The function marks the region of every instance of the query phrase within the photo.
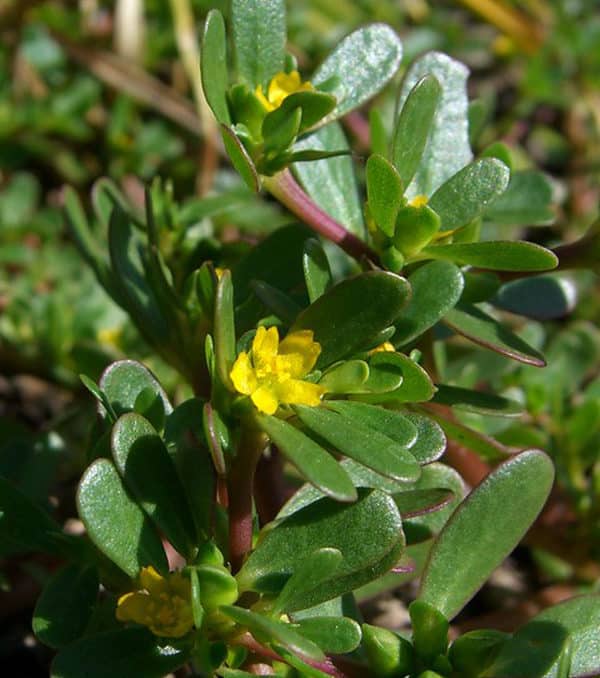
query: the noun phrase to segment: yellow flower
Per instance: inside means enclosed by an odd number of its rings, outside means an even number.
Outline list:
[[[295,70],[289,73],[281,72],[275,75],[269,83],[266,98],[261,85],[256,88],[255,93],[267,111],[272,111],[281,106],[285,98],[294,93],[302,91],[311,91],[315,89],[310,82],[302,82],[299,72]]]
[[[193,626],[193,619],[191,605],[191,586],[189,581],[179,572],[170,573],[166,578],[161,575],[152,567],[143,567],[139,577],[142,590],[137,590],[121,596],[118,601],[116,613],[117,620],[125,622],[130,621],[147,626],[156,636],[177,638],[186,635]]]
[[[391,342],[387,341],[379,345],[369,351],[369,355],[371,355],[380,352],[395,352],[395,348]]]
[[[418,195],[408,202],[409,206],[419,208],[427,205],[428,203],[428,197],[424,195]]]
[[[321,345],[313,340],[313,331],[303,330],[289,333],[280,344],[277,328],[271,326],[268,330],[261,326],[256,332],[250,353],[243,352],[239,354],[232,368],[230,376],[234,386],[238,392],[249,396],[258,410],[270,415],[274,414],[280,404],[302,404],[310,406],[318,406],[325,389],[321,386],[301,379],[312,370],[321,351]]]

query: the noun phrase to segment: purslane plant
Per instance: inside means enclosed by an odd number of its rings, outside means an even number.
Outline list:
[[[349,35],[307,82],[285,52],[285,12],[281,1],[233,0],[231,17],[237,74],[228,76],[224,21],[215,10],[208,15],[202,46],[205,95],[222,127],[224,144],[235,168],[255,191],[262,185],[303,221],[275,230],[242,256],[210,242],[211,257],[181,257],[188,234],[185,214],[158,183],[147,192],[145,214],[140,214],[105,180],[94,188],[94,220],[88,218],[73,190],[66,193],[66,211],[75,238],[104,288],[128,313],[148,343],[193,389],[194,397],[174,405],[156,377],[142,364],[127,359],[111,364],[98,383],[82,378],[98,402],[99,420],[76,502],[87,536],[65,535],[57,523],[8,483],[0,481],[2,535],[16,549],[48,550],[70,562],[47,583],[33,615],[37,638],[58,650],[52,676],[162,676],[188,664],[200,675],[234,678],[266,671],[283,676],[558,676],[585,676],[600,670],[590,639],[600,628],[600,600],[589,594],[550,608],[512,634],[480,629],[448,643],[449,624],[531,527],[550,493],[554,472],[550,460],[541,450],[512,450],[455,420],[456,408],[515,417],[521,405],[501,396],[441,383],[436,373],[435,343],[466,339],[528,365],[542,366],[545,358],[507,325],[500,314],[504,274],[529,282],[531,274],[556,267],[552,251],[528,242],[482,240],[483,224],[512,216],[531,185],[509,169],[510,153],[497,146],[476,160],[469,147],[465,68],[441,54],[427,54],[409,68],[402,83],[390,141],[372,115],[373,152],[365,163],[367,205],[362,207],[343,133],[335,120],[364,103],[392,78],[400,65],[400,42],[390,28],[376,24]],[[384,588],[390,572],[407,580],[421,576],[418,598],[410,605],[411,637],[363,623],[356,602],[364,585]],[[457,471],[440,461],[448,438],[465,442],[488,463],[502,462],[463,499],[464,487]],[[353,260],[315,238],[315,231],[345,248]]]

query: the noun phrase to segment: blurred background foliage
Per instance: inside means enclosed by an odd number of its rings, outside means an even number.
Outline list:
[[[176,23],[178,0],[78,0],[0,0],[0,425],[0,471],[42,504],[54,500],[80,472],[89,428],[83,423],[93,407],[77,379],[82,371],[96,379],[107,364],[121,356],[142,359],[176,395],[180,387],[176,373],[153,354],[128,319],[102,289],[71,241],[62,213],[63,186],[72,185],[87,206],[92,185],[100,177],[109,176],[135,206],[143,203],[144,186],[158,177],[166,179],[180,240],[172,245],[172,256],[189,253],[227,263],[288,219],[280,207],[251,193],[203,135],[185,62],[185,25]],[[340,38],[364,23],[383,20],[393,26],[403,40],[405,65],[427,50],[438,49],[467,64],[471,72],[472,140],[478,152],[498,138],[508,146],[516,168],[539,167],[549,176],[557,207],[554,222],[511,234],[549,246],[578,239],[597,216],[600,192],[600,17],[596,0],[445,1],[410,0],[307,0],[289,3],[289,47],[303,72],[310,73]],[[457,342],[436,342],[436,367],[446,383],[470,388],[483,384],[527,404],[528,415],[516,421],[462,413],[459,420],[513,447],[536,446],[552,453],[560,485],[529,545],[542,581],[592,584],[600,575],[600,379],[599,290],[595,272],[560,274],[572,300],[570,312],[561,318],[532,320],[520,328],[530,344],[545,350],[550,367],[539,371]],[[353,145],[361,187],[369,133],[367,116],[359,111],[343,121]],[[214,6],[227,13],[227,2],[189,1],[198,35],[207,11]],[[391,126],[395,87],[389,87],[374,103]],[[492,239],[494,226],[483,236]]]

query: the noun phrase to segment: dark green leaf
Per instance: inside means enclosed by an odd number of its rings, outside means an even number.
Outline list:
[[[357,30],[343,39],[317,70],[312,79],[314,86],[336,79],[335,86],[329,92],[337,98],[337,105],[330,117],[338,118],[360,106],[380,91],[395,74],[400,64],[402,53],[402,46],[399,38],[391,28],[384,24],[372,24]]]
[[[77,640],[84,632],[93,612],[94,605],[98,596],[99,581],[97,572],[92,566],[68,565],[56,572],[46,584],[38,600],[33,614],[32,627],[37,638],[44,644],[54,648],[60,648]]]
[[[379,491],[359,490],[359,499],[354,504],[342,504],[327,498],[319,500],[282,520],[266,532],[238,575],[238,581],[242,590],[248,589],[278,593],[293,573],[299,560],[320,548],[334,548],[340,550],[344,559],[334,578],[315,589],[305,602],[306,607],[331,599],[378,577],[396,564],[404,547],[404,538],[399,514],[391,497]]]
[[[450,502],[454,497],[453,493],[450,489],[432,488],[434,489],[414,490],[407,490],[393,494],[394,500],[399,511],[403,518],[410,518],[436,511]]]
[[[463,290],[463,276],[458,267],[449,262],[430,262],[420,267],[413,273],[408,278],[412,291],[412,296],[396,322],[396,332],[393,337],[393,343],[397,346],[402,346],[411,342],[437,323],[458,301]]]
[[[292,143],[296,137],[299,131],[302,118],[302,110],[299,106],[292,108],[281,106],[265,116],[262,126],[262,134],[264,141],[264,147],[265,153],[275,153],[285,151]]]
[[[414,412],[407,411],[402,413],[417,429],[417,437],[416,441],[410,448],[411,453],[418,461],[422,465],[427,464],[439,458],[445,450],[446,446],[446,438],[443,431],[439,425],[428,416]]]
[[[278,447],[282,453],[300,472],[306,479],[328,495],[340,501],[354,501],[356,497],[356,492],[346,472],[342,469],[334,458],[319,445],[310,438],[283,420],[262,414],[259,418],[260,425]]]
[[[369,134],[372,153],[386,157],[388,154],[388,145],[387,132],[384,124],[382,115],[380,111],[372,107],[369,111]]]
[[[215,304],[215,310],[214,325],[216,366],[219,377],[224,385],[231,390],[235,390],[230,379],[230,374],[236,355],[236,342],[235,335],[233,287],[230,270],[225,270],[221,276],[218,283]]]
[[[416,60],[408,70],[402,84],[399,100],[399,106],[403,105],[414,86],[425,76],[430,75],[436,78],[442,89],[441,99],[437,107],[427,144],[418,169],[407,191],[407,197],[412,198],[418,195],[430,196],[446,181],[471,161],[472,156],[468,135],[468,100],[466,86],[468,71],[464,65],[439,52],[429,52]]]
[[[325,388],[328,393],[361,393],[364,389],[364,385],[369,377],[369,366],[365,361],[359,360],[349,360],[335,364],[325,372],[318,383]]]
[[[225,25],[222,14],[217,9],[213,9],[207,14],[201,48],[201,67],[202,85],[206,99],[218,122],[229,125],[231,121],[227,101],[228,80],[227,61],[227,51]]]
[[[547,177],[537,170],[524,170],[512,173],[508,188],[485,212],[485,218],[501,224],[536,225],[551,222],[556,216],[551,206],[552,200],[552,185]]]
[[[234,167],[240,175],[248,187],[254,192],[258,192],[260,188],[260,181],[259,176],[253,161],[248,152],[232,128],[225,124],[221,124],[221,133],[223,142],[228,155]]]
[[[410,642],[387,629],[363,623],[362,627],[363,637],[363,647],[366,653],[370,667],[376,676],[380,678],[393,678],[397,676],[403,676],[411,672],[413,667],[413,656],[414,652]]]
[[[430,258],[450,260],[462,265],[466,264],[486,269],[510,271],[543,271],[556,268],[558,260],[553,252],[537,244],[521,241],[486,241],[474,243],[456,243],[444,245],[431,245],[424,249],[422,253]]]
[[[314,238],[305,241],[302,261],[305,281],[309,297],[311,303],[315,301],[327,291],[332,284],[332,275],[327,256],[319,241]]]
[[[403,200],[403,183],[399,174],[391,163],[382,156],[374,154],[369,157],[366,166],[366,173],[367,193],[369,208],[375,222],[382,232],[390,238],[394,235],[396,219]]]
[[[435,392],[435,387],[426,371],[409,357],[400,353],[382,352],[376,354],[371,358],[370,367],[371,374],[384,368],[398,372],[402,375],[402,380],[399,386],[390,391],[364,395],[360,399],[371,403],[387,402],[392,403],[429,401]],[[371,383],[369,378],[367,386]]]
[[[141,506],[171,543],[182,555],[189,557],[195,545],[195,530],[189,506],[186,500],[184,490],[168,452],[162,440],[150,423],[143,417],[135,413],[129,413],[122,416],[115,424],[112,431],[111,445],[115,463],[126,485]]]
[[[440,534],[432,549],[422,579],[421,590],[419,598],[435,607],[448,618],[454,617],[483,584],[490,574],[514,548],[539,514],[549,494],[554,478],[553,464],[542,451],[530,450],[517,455],[497,468],[474,490],[455,512]]]
[[[364,237],[365,232],[362,205],[358,192],[352,159],[347,156],[343,156],[294,165],[293,171],[306,191],[320,207],[349,231],[360,237]],[[311,150],[324,151],[350,151],[347,139],[340,125],[334,122],[308,135],[296,143],[294,150],[299,152]]]
[[[494,158],[484,158],[473,162],[465,167],[440,186],[430,198],[429,205],[441,218],[441,231],[453,230],[466,225],[482,214],[506,189],[511,174],[505,164]]]
[[[410,604],[409,609],[413,633],[412,638],[413,646],[417,654],[426,665],[431,665],[438,655],[445,655],[448,644],[449,621],[436,608],[421,600],[417,599]]]
[[[336,100],[334,96],[325,93],[312,90],[295,92],[285,98],[280,108],[287,112],[299,106],[302,112],[299,132],[303,133],[312,127],[333,110],[336,104]]]
[[[491,301],[494,305],[508,311],[530,318],[541,320],[551,320],[561,318],[569,314],[575,306],[577,299],[577,290],[570,280],[549,275],[543,275],[512,281],[502,286]]]
[[[463,634],[452,643],[448,655],[453,668],[466,678],[477,678],[494,659],[503,644],[510,636],[506,633],[490,629],[471,631]]]
[[[417,254],[429,243],[439,230],[440,226],[440,219],[436,212],[427,205],[409,205],[403,207],[398,211],[393,239],[394,246],[405,256],[409,257]]]
[[[251,286],[257,298],[263,303],[267,310],[287,324],[291,324],[302,309],[292,298],[278,289],[260,280],[255,280]]]
[[[161,572],[168,571],[168,564],[160,538],[142,509],[127,494],[117,471],[108,459],[99,459],[88,468],[81,479],[77,497],[78,511],[90,538],[99,549],[132,578],[136,577],[142,567],[152,565]]]
[[[478,308],[467,304],[461,304],[445,314],[444,323],[456,332],[489,349],[524,363],[540,367],[546,364],[543,355],[501,324]]]
[[[433,402],[451,406],[455,408],[482,414],[511,417],[523,415],[523,408],[521,404],[515,401],[491,393],[487,393],[475,390],[440,384],[433,398]]]
[[[362,637],[361,628],[357,622],[349,618],[337,617],[320,617],[308,618],[297,621],[294,625],[301,635],[311,640],[325,652],[329,654],[340,655],[354,651],[359,645]]]
[[[381,474],[398,480],[413,481],[420,476],[420,467],[410,452],[383,433],[363,427],[351,418],[323,407],[315,408],[296,406],[294,408],[302,422],[320,437],[328,442],[344,455],[350,457]]]
[[[220,611],[242,626],[248,628],[257,639],[262,642],[275,642],[282,645],[292,652],[314,660],[324,660],[325,656],[319,647],[312,641],[299,634],[291,625],[276,621],[265,616],[239,607],[229,606],[221,606]]]
[[[408,186],[413,178],[420,164],[434,121],[434,117],[442,95],[442,89],[436,78],[430,74],[423,77],[417,82],[407,96],[396,122],[393,136],[392,155],[392,161],[398,172],[404,186]]]
[[[240,78],[253,87],[260,85],[266,86],[273,77],[284,69],[286,34],[285,1],[281,0],[231,0],[231,16],[233,28],[233,41],[235,48],[235,61]]]
[[[314,339],[321,344],[322,352],[317,363],[317,367],[323,367],[347,356],[368,343],[370,339],[393,323],[408,298],[410,289],[406,280],[392,273],[372,271],[343,281],[334,286],[301,313],[291,330],[310,329],[314,331]]]
[[[190,646],[176,647],[159,644],[157,639],[149,630],[142,628],[127,628],[102,633],[86,637],[63,649],[54,660],[51,670],[51,678],[91,678],[130,678],[134,676],[144,676],[144,678],[160,678],[174,671],[189,660]]]

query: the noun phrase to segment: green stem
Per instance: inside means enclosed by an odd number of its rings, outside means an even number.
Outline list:
[[[350,232],[317,205],[304,191],[294,178],[288,168],[271,177],[262,177],[264,187],[294,214],[317,232],[338,245],[349,254],[357,259],[365,257],[378,265],[379,257],[366,243]]]
[[[249,553],[252,547],[253,527],[253,496],[254,478],[257,464],[266,445],[266,438],[264,433],[256,428],[251,424],[243,424],[237,454],[231,466],[228,479],[229,513],[229,559],[231,563],[233,573],[238,572],[244,561],[245,556]]]

